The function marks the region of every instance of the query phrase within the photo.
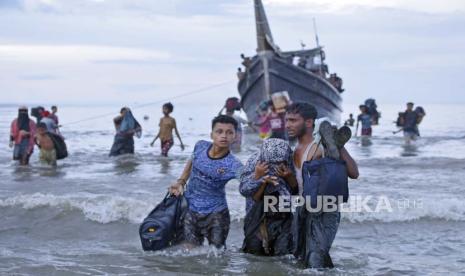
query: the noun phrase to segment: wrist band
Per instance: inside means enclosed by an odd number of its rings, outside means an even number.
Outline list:
[[[183,186],[188,182],[185,182],[187,181],[181,178],[180,178],[176,180],[178,181],[177,182],[183,181],[182,182],[184,183],[182,184]]]

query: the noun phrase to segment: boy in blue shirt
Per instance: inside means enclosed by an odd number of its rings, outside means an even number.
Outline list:
[[[184,233],[186,242],[190,244],[199,246],[203,244],[204,238],[208,240],[209,244],[219,248],[224,247],[229,231],[230,219],[228,206],[226,201],[225,186],[227,182],[234,178],[239,178],[241,172],[242,164],[235,156],[230,153],[230,146],[234,141],[238,125],[235,119],[225,115],[220,115],[213,119],[212,124],[211,142],[201,140],[196,143],[191,159],[188,161],[180,178],[170,188],[171,193],[177,196],[183,193],[186,183],[188,183],[186,192],[184,194],[189,204],[189,208],[184,220]]]

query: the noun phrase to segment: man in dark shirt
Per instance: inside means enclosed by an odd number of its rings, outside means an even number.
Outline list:
[[[407,103],[407,109],[404,113],[403,118],[403,127],[404,139],[405,137],[407,143],[411,141],[411,140],[415,140],[419,135],[418,124],[419,117],[417,113],[413,110],[414,105],[412,102],[408,102],[410,103]]]
[[[344,124],[346,126],[353,127],[354,125],[355,120],[354,120],[352,112],[349,116],[349,119],[346,120]]]

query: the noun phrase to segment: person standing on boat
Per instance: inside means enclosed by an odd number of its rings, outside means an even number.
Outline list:
[[[10,142],[9,146],[14,147],[13,154],[13,160],[18,160],[21,165],[28,165],[30,156],[33,152],[34,146],[35,145],[34,138],[36,130],[36,125],[33,120],[30,119],[28,113],[28,108],[24,106],[20,106],[18,110],[18,117],[12,121],[10,131]]]
[[[289,137],[293,139],[297,139],[298,143],[295,149],[293,158],[299,190],[299,195],[303,194],[304,182],[302,169],[305,161],[320,159],[326,155],[331,158],[343,160],[346,164],[347,174],[349,178],[356,179],[359,175],[358,168],[356,163],[348,152],[344,147],[344,143],[350,139],[350,129],[343,127],[335,132],[333,128],[327,121],[323,121],[320,125],[319,132],[325,148],[315,141],[313,134],[314,130],[314,123],[317,116],[317,110],[311,105],[307,103],[294,103],[287,108],[286,117],[286,127]],[[327,211],[315,212],[307,212],[304,212],[303,223],[297,219],[294,231],[295,250],[294,255],[307,267],[316,268],[333,267],[329,252],[336,235],[339,225],[341,216],[339,211],[325,212]]]
[[[109,156],[116,156],[124,154],[134,154],[134,135],[140,139],[142,133],[142,129],[140,125],[134,117],[131,111],[128,107],[123,107],[120,111],[120,115],[114,118],[114,122],[116,133],[114,138],[114,142],[110,151]]]
[[[237,72],[237,76],[239,80],[241,80],[245,78],[246,74],[246,73],[241,70],[243,69],[239,67]]]
[[[252,62],[251,58],[250,57],[246,57],[242,52],[241,57],[243,60],[242,65],[245,67],[246,71],[247,72]]]

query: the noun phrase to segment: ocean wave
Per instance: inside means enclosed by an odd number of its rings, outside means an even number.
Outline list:
[[[389,223],[400,222],[407,222],[421,220],[435,220],[458,221],[465,221],[465,203],[462,199],[454,198],[441,199],[429,198],[428,200],[422,199],[415,202],[407,200],[389,203],[391,208],[382,209],[378,212],[376,212],[376,206],[371,205],[371,210],[366,210],[359,212],[344,212],[342,215],[342,219],[352,223],[375,222]]]
[[[63,210],[63,212],[76,210],[81,212],[86,219],[103,224],[120,221],[127,221],[135,224],[139,224],[158,202],[152,202],[119,196],[95,195],[67,195],[59,196],[50,194],[34,193],[36,194],[22,195],[0,199],[0,208],[15,208],[19,207],[28,210],[43,208],[57,208]],[[376,205],[369,203],[371,210],[351,210],[342,212],[342,220],[352,223],[377,222],[384,223],[407,222],[419,220],[435,220],[458,221],[465,221],[465,201],[458,198],[438,199],[433,199],[427,200],[419,200],[414,207],[412,202],[407,203],[403,206],[398,202],[389,204],[392,210],[382,209],[378,212],[375,211]],[[231,208],[230,212],[231,220],[236,222],[243,221],[245,214],[241,205],[240,208]]]
[[[128,221],[132,223],[140,223],[147,214],[154,208],[155,204],[140,200],[118,196],[91,195],[79,196],[67,196],[69,195],[60,196],[49,194],[35,193],[33,194],[16,196],[0,200],[0,207],[20,207],[28,210],[46,207],[59,208],[64,211],[71,210],[77,210],[83,213],[86,218],[92,221],[104,224],[117,221]]]
[[[384,167],[395,168],[421,167],[423,169],[429,168],[440,169],[465,169],[465,158],[437,157],[426,157],[422,156],[417,158],[384,157],[366,158],[358,160],[359,166],[370,167],[377,167],[382,166]]]

